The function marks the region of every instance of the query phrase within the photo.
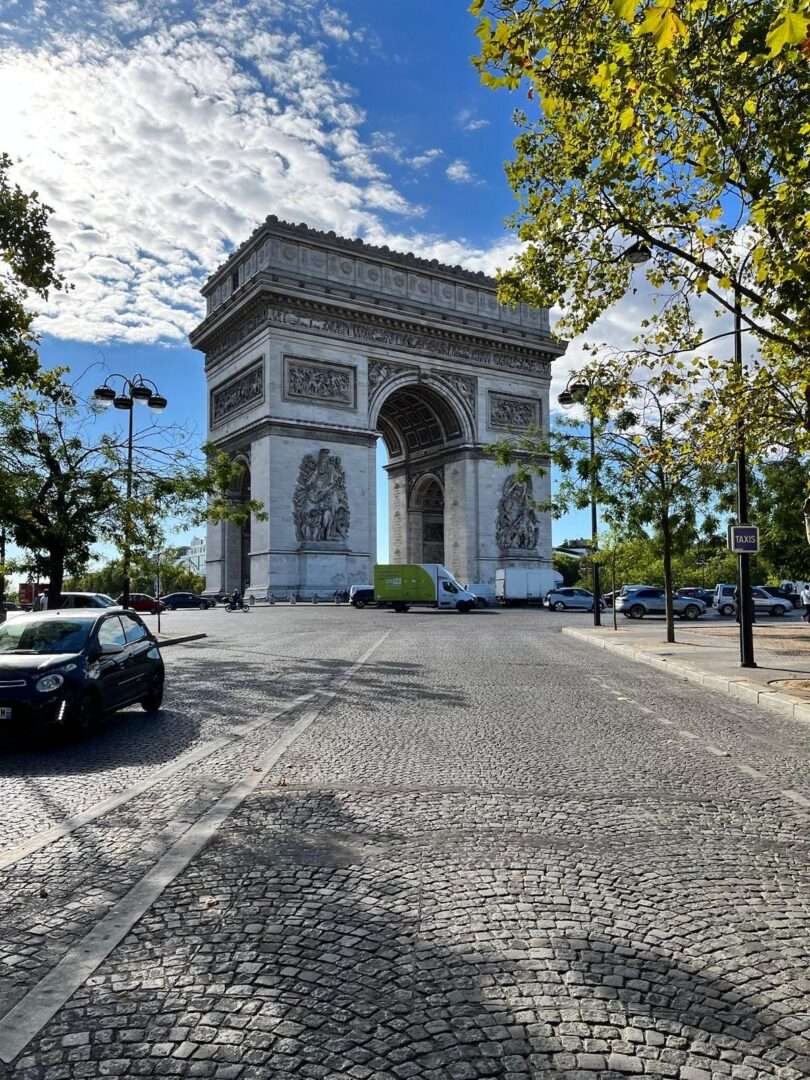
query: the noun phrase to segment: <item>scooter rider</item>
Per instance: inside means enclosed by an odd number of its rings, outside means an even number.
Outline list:
[[[234,589],[231,595],[230,606],[232,611],[239,610],[242,605],[242,600],[241,595],[238,589]]]

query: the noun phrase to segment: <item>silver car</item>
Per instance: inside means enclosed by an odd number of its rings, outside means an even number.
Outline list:
[[[647,615],[664,615],[666,611],[665,589],[656,587],[644,587],[626,591],[617,598],[616,610],[629,618],[640,619]],[[691,620],[701,617],[706,612],[706,604],[698,598],[673,596],[673,612],[680,617]]]
[[[567,609],[593,611],[594,597],[590,591],[577,587],[563,587],[549,591],[544,602],[553,611],[563,611]],[[604,609],[604,603],[600,603],[600,609]]]

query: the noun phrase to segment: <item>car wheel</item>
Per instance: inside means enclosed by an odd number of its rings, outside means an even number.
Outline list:
[[[393,608],[396,613],[406,613],[409,609],[409,605],[402,603],[394,603]]]
[[[563,601],[555,601],[552,606],[554,611],[559,612],[563,611],[567,608]]]
[[[639,619],[643,618],[645,614],[645,610],[643,606],[639,604],[635,604],[630,607],[629,612],[629,616],[634,619]]]
[[[733,605],[725,604],[720,607],[719,611],[721,616],[729,616],[734,613],[734,609]]]
[[[700,614],[700,609],[695,605],[686,605],[686,607],[683,612],[683,617],[689,620],[694,620],[698,618]]]
[[[472,605],[468,602],[459,602],[457,605],[457,611],[460,613],[468,613],[471,609]]]
[[[358,609],[363,609],[366,605],[366,601],[359,599],[352,602],[354,606]]]
[[[158,686],[154,687],[145,697],[140,700],[141,707],[148,713],[156,713],[161,709],[164,690],[164,684],[161,682]]]
[[[781,605],[778,604],[771,607],[770,612],[771,616],[775,616],[777,617],[784,616],[786,609]]]
[[[99,699],[95,693],[87,692],[73,708],[67,727],[67,731],[70,737],[77,740],[85,739],[99,728],[101,720],[101,711]]]

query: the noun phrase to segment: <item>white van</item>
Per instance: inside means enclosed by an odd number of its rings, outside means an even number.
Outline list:
[[[714,595],[712,603],[713,608],[718,611],[721,616],[730,616],[734,614],[736,610],[735,594],[736,590],[736,584],[717,584],[714,591]]]

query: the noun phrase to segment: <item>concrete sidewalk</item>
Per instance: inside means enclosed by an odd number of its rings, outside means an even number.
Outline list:
[[[784,716],[810,723],[810,627],[798,622],[757,624],[754,629],[756,669],[744,669],[739,664],[739,631],[736,623],[676,624],[676,643],[666,643],[663,621],[637,622],[621,621],[616,631],[611,624],[598,628],[563,627],[562,633],[633,660],[650,665],[733,698],[756,704]]]

